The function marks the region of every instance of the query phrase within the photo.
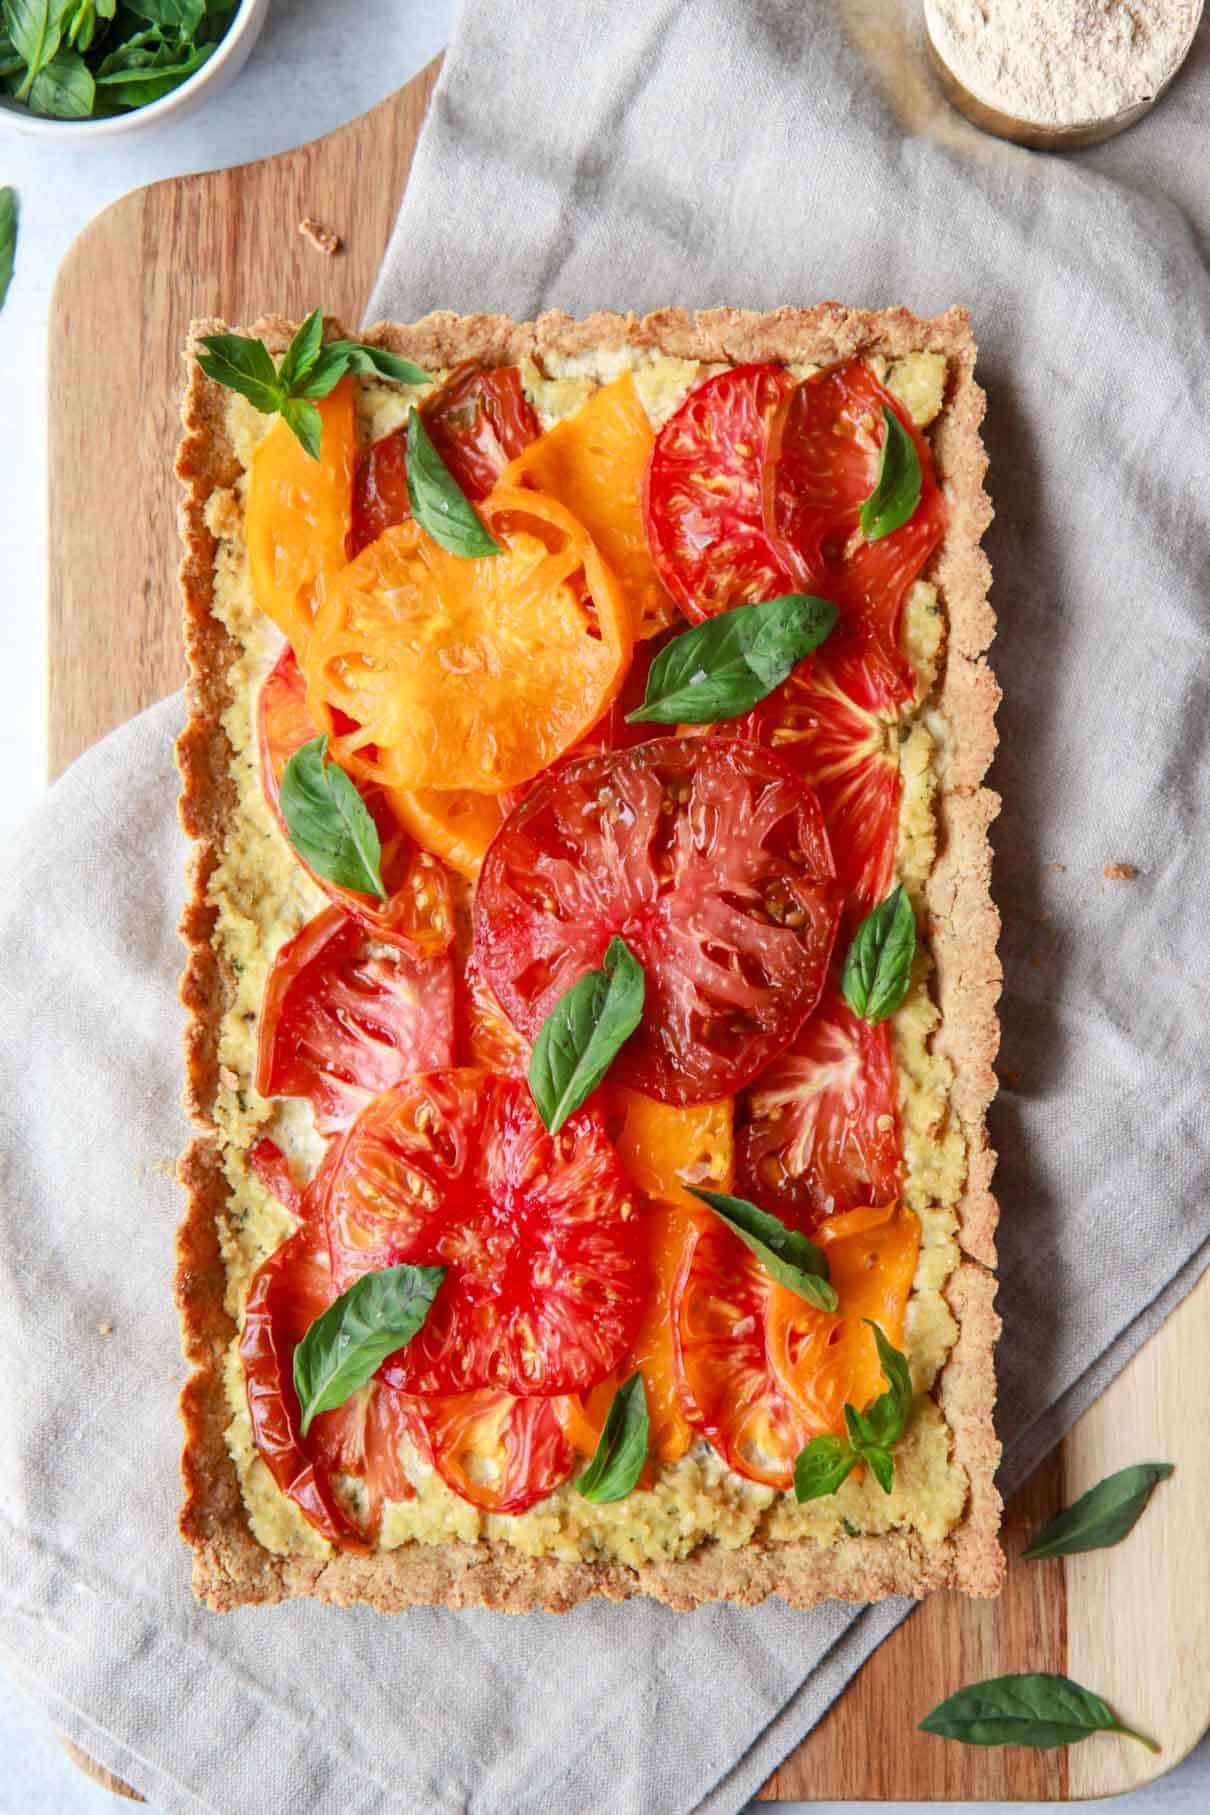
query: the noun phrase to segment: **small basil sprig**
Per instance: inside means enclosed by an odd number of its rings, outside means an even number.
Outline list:
[[[544,1021],[535,1040],[528,1071],[529,1088],[545,1127],[553,1135],[600,1084],[619,1050],[640,1023],[645,995],[644,969],[621,937],[613,936],[606,951],[602,969],[588,972],[558,1000]]]
[[[341,340],[324,345],[322,312],[316,308],[298,328],[278,366],[261,339],[229,334],[202,336],[201,343],[207,350],[197,358],[202,370],[215,381],[246,396],[262,414],[280,413],[307,453],[316,460],[320,456],[322,419],[312,400],[327,396],[347,372],[374,374],[408,384],[428,384],[428,375],[413,363],[379,348]]]
[[[862,920],[850,944],[842,969],[841,986],[845,999],[856,1015],[872,1023],[884,1021],[898,1009],[907,992],[916,945],[916,923],[914,909],[901,883]]]
[[[920,1730],[966,1744],[987,1746],[1017,1744],[1045,1751],[1076,1742],[1098,1732],[1112,1732],[1135,1740],[1156,1754],[1161,1749],[1154,1741],[1122,1725],[1102,1698],[1063,1675],[1044,1673],[1000,1676],[959,1690],[936,1706],[920,1723]]]
[[[796,1459],[794,1478],[796,1499],[801,1503],[835,1493],[856,1466],[866,1464],[886,1494],[891,1492],[893,1483],[893,1446],[902,1437],[911,1412],[913,1393],[909,1366],[905,1356],[890,1343],[873,1320],[865,1319],[874,1334],[879,1360],[888,1388],[862,1412],[846,1401],[844,1408],[848,1439],[832,1434],[818,1435],[807,1444]]]
[[[650,670],[643,704],[627,716],[627,722],[714,723],[746,712],[786,680],[798,662],[822,643],[837,622],[837,606],[816,596],[793,593],[758,603],[738,606],[698,624],[671,641],[655,659]]]
[[[875,541],[899,528],[911,518],[919,505],[922,488],[922,474],[918,455],[912,438],[892,410],[883,405],[884,434],[877,477],[873,490],[861,507],[860,518],[861,531],[868,541]]]
[[[0,309],[4,304],[14,271],[18,226],[18,211],[16,191],[8,186],[0,188]]]
[[[838,1304],[837,1294],[829,1282],[827,1259],[821,1248],[800,1232],[790,1229],[776,1216],[762,1210],[748,1200],[691,1186],[689,1192],[718,1216],[757,1258],[773,1278],[810,1304],[827,1312],[835,1312]]]
[[[422,1326],[445,1276],[446,1268],[404,1264],[364,1274],[311,1323],[293,1354],[293,1378],[301,1414],[301,1435],[306,1436],[314,1416],[343,1404],[355,1391],[367,1384],[382,1363],[413,1337]]]
[[[627,1496],[638,1480],[647,1457],[650,1421],[642,1372],[637,1371],[616,1391],[593,1457],[587,1468],[574,1481],[575,1490],[589,1501],[598,1504],[618,1501]]]
[[[1023,1559],[1038,1560],[1076,1554],[1116,1545],[1129,1533],[1142,1514],[1157,1483],[1173,1474],[1173,1465],[1165,1463],[1146,1463],[1129,1466],[1103,1479],[1052,1520],[1037,1534],[1022,1554]]]
[[[504,551],[491,535],[433,444],[419,411],[413,407],[408,416],[406,443],[406,473],[409,502],[416,522],[447,551],[465,558],[500,555]]]
[[[337,763],[325,761],[329,739],[323,734],[301,746],[289,759],[281,780],[279,803],[290,841],[304,862],[318,875],[343,887],[386,900],[388,893],[381,876],[381,846],[377,828],[353,781]]]

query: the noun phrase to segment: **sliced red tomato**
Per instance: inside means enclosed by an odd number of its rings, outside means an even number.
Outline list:
[[[519,368],[510,366],[486,370],[474,362],[463,362],[452,371],[443,385],[424,400],[420,412],[434,445],[466,495],[476,501],[485,498],[506,465],[541,435],[541,424],[523,392]],[[352,524],[345,541],[349,560],[387,529],[404,521],[411,515],[406,480],[406,426],[402,426],[372,443],[358,458],[353,484]]]
[[[348,1125],[371,1098],[406,1075],[451,1066],[454,1058],[454,969],[450,957],[418,958],[395,949],[377,952],[366,929],[333,906],[313,918],[276,956],[265,986],[260,1019],[256,1088],[261,1095],[306,1097],[311,1103],[320,1133],[333,1134]]]
[[[458,986],[458,1059],[472,1066],[480,1066],[501,1076],[526,1079],[531,1050],[509,1021],[490,987],[483,978],[479,965],[472,951],[464,965]]]
[[[649,548],[662,581],[693,622],[739,604],[764,600],[792,590],[790,571],[766,529],[763,495],[766,455],[775,423],[795,389],[795,380],[782,366],[747,363],[701,381],[659,430],[647,470],[644,494],[644,521]]]
[[[447,1267],[447,1276],[420,1332],[385,1365],[384,1378],[405,1391],[430,1396],[490,1386],[512,1393],[547,1395],[583,1390],[607,1373],[629,1344],[640,1317],[646,1283],[642,1228],[634,1195],[595,1112],[580,1111],[553,1137],[544,1129],[525,1084],[466,1067],[406,1080],[374,1100],[348,1130],[332,1158],[323,1200],[336,1287],[342,1290],[366,1271],[406,1262]]]
[[[899,764],[899,709],[909,693],[901,665],[874,636],[863,634],[828,641],[815,657],[800,664],[786,682],[735,726],[740,735],[771,746],[796,766],[819,794],[840,884],[864,912],[887,895],[893,881],[901,787]]]
[[[427,956],[445,951],[453,938],[454,917],[449,878],[443,866],[398,825],[381,789],[362,786],[362,796],[375,821],[381,841],[381,873],[390,897],[384,902],[342,887],[308,870],[316,883],[336,906],[367,929],[374,938],[405,951]],[[279,806],[280,781],[291,754],[319,734],[306,706],[305,681],[291,647],[287,645],[261,688],[258,711],[262,785],[266,799],[284,835],[288,837]]]
[[[771,542],[799,588],[834,599],[852,625],[876,631],[890,652],[898,652],[900,611],[905,593],[944,534],[945,508],[935,477],[931,453],[903,405],[880,384],[868,362],[859,357],[825,369],[799,384],[787,408],[774,422],[765,474],[765,525]],[[921,499],[911,519],[897,530],[871,543],[859,531],[860,508],[875,488],[885,430],[882,409],[890,409],[911,437],[922,469]]]
[[[498,1514],[521,1514],[560,1486],[570,1475],[575,1458],[561,1423],[559,1398],[518,1397],[490,1389],[458,1395],[411,1400],[431,1462],[447,1485],[463,1499],[485,1511]]]
[[[855,1016],[834,982],[786,1052],[773,1061],[747,1093],[744,1124],[737,1134],[737,1167],[740,1193],[809,1229],[823,1219],[858,1206],[887,1204],[898,1196],[902,1155],[895,1070],[888,1023],[871,1024]]]
[[[407,1428],[403,1397],[375,1380],[339,1408],[316,1416],[305,1439],[299,1435],[300,1418],[292,1371],[294,1349],[314,1319],[326,1309],[334,1296],[327,1248],[321,1233],[306,1223],[264,1262],[251,1281],[240,1344],[253,1441],[277,1485],[327,1541],[342,1549],[364,1551],[379,1526],[383,1498],[410,1499],[414,1491],[399,1461],[398,1443]],[[359,1476],[366,1491],[365,1524],[360,1527],[332,1491],[333,1475]]]
[[[631,750],[576,762],[537,783],[498,834],[483,865],[474,908],[476,959],[509,1018],[531,1041],[558,999],[588,970],[600,967],[611,936],[621,934],[646,971],[643,1021],[615,1061],[610,1078],[664,1102],[692,1104],[731,1096],[789,1043],[819,999],[840,911],[829,847],[817,799],[792,768],[770,752],[733,739],[657,739]]]

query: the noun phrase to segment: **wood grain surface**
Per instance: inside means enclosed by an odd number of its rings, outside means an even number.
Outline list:
[[[1202,1735],[1210,1698],[1210,1645],[1203,1612],[1210,1601],[1210,1557],[1200,1511],[1210,1500],[1210,1456],[1202,1428],[1183,1416],[1189,1381],[1205,1379],[1210,1358],[1210,1284],[1204,1282],[1007,1510],[1008,1586],[996,1604],[935,1595],[891,1636],[762,1793],[766,1799],[1056,1800],[1107,1794],[1147,1781],[1176,1763]],[[436,63],[364,118],[320,141],[255,165],[157,184],[114,205],[81,235],[59,271],[50,324],[50,746],[52,775],[112,727],[178,686],[183,678],[176,590],[175,487],[171,471],[186,324],[200,314],[246,322],[267,309],[300,316],[317,304],[353,323],[360,319],[400,198],[436,72]],[[1162,1741],[1161,1759],[1113,1738],[1096,1738],[1065,1753],[965,1748],[914,1731],[922,1714],[964,1682],[1022,1669],[1067,1671],[1110,1699],[1123,1718]],[[1060,1563],[1013,1565],[1030,1532],[1095,1479],[1130,1460],[1171,1459],[1180,1464],[1128,1541],[1113,1551]],[[332,225],[344,242],[339,256],[324,258],[296,230],[305,215]]]

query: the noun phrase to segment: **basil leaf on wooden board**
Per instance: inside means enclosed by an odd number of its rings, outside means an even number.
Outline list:
[[[346,361],[345,370],[362,375],[375,375],[409,385],[429,384],[429,374],[414,363],[383,348],[347,341],[330,342],[330,351],[339,351]]]
[[[600,1084],[619,1050],[640,1023],[645,995],[644,968],[618,935],[610,940],[601,969],[588,972],[562,996],[544,1020],[535,1040],[528,1071],[530,1092],[547,1131],[554,1134]]]
[[[62,0],[4,0],[3,19],[7,35],[24,66],[25,72],[22,82],[13,93],[16,100],[27,100],[35,78],[55,57],[61,42]]]
[[[403,1264],[364,1274],[311,1324],[293,1353],[293,1378],[301,1413],[301,1435],[306,1436],[314,1416],[343,1404],[355,1391],[367,1384],[381,1364],[414,1336],[423,1325],[447,1269]]]
[[[1043,1750],[1074,1743],[1098,1732],[1110,1732],[1134,1739],[1156,1754],[1161,1748],[1153,1741],[1121,1724],[1103,1699],[1063,1675],[1038,1673],[1002,1676],[960,1689],[933,1709],[920,1724],[920,1730],[976,1746],[1017,1744]]]
[[[503,551],[488,531],[434,446],[418,410],[414,406],[409,412],[406,440],[406,470],[408,495],[413,516],[423,529],[448,552],[467,558],[500,555]]]
[[[835,1493],[857,1465],[859,1458],[849,1442],[834,1434],[824,1434],[812,1439],[800,1452],[795,1462],[794,1483],[796,1501],[802,1503]]]
[[[95,98],[95,86],[93,76],[79,53],[69,49],[60,49],[52,60],[39,71],[30,88],[28,97],[30,109],[41,116],[66,119],[85,118],[92,112]]]
[[[846,1401],[843,1408],[848,1439],[830,1433],[813,1438],[800,1453],[795,1464],[795,1493],[800,1502],[834,1493],[858,1463],[868,1466],[885,1493],[892,1492],[894,1465],[891,1449],[905,1431],[914,1399],[909,1365],[905,1356],[890,1343],[877,1324],[868,1318],[864,1320],[873,1332],[881,1368],[889,1388],[862,1411]]]
[[[828,1264],[823,1251],[803,1234],[789,1228],[778,1218],[745,1199],[690,1186],[690,1193],[718,1215],[757,1258],[774,1279],[817,1308],[830,1312],[837,1310],[837,1295],[828,1278]]]
[[[4,304],[14,272],[18,227],[18,208],[16,192],[12,187],[0,187],[0,309]]]
[[[592,1503],[601,1504],[620,1500],[627,1496],[638,1481],[647,1456],[650,1421],[642,1372],[636,1371],[616,1392],[593,1457],[587,1468],[573,1481],[577,1492]]]
[[[922,487],[922,477],[919,459],[911,436],[893,412],[884,405],[882,411],[884,430],[878,474],[873,490],[860,509],[860,528],[868,541],[875,541],[897,529],[910,520],[919,505]]]
[[[627,716],[627,722],[714,723],[746,713],[786,679],[796,665],[828,636],[838,617],[837,608],[829,601],[806,594],[787,594],[759,603],[739,606],[714,616],[680,634],[659,653],[650,670],[643,704]]]
[[[1143,1463],[1126,1467],[1103,1479],[1047,1524],[1022,1553],[1023,1560],[1039,1560],[1083,1553],[1116,1545],[1130,1532],[1146,1507],[1155,1486],[1174,1472],[1174,1466],[1166,1463]]]
[[[322,734],[296,750],[285,766],[278,800],[292,846],[312,871],[339,886],[383,899],[388,897],[381,876],[381,848],[377,828],[356,787],[337,763],[325,761],[329,738]]]
[[[862,920],[851,942],[843,964],[841,979],[842,992],[853,1012],[870,1023],[885,1021],[899,1008],[908,988],[916,944],[916,922],[913,907],[901,883]]]

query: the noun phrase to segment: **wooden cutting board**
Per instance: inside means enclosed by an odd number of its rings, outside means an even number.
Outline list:
[[[1210,1571],[1201,1510],[1210,1502],[1210,1449],[1184,1410],[1189,1385],[1210,1373],[1210,1287],[1203,1283],[1007,1510],[1009,1582],[996,1604],[936,1595],[891,1636],[762,1793],[768,1799],[1077,1799],[1123,1791],[1171,1768],[1200,1737],[1210,1704],[1210,1644],[1205,1627]],[[177,624],[174,444],[186,325],[194,315],[245,323],[267,309],[301,317],[314,305],[358,323],[393,221],[437,71],[436,64],[350,127],[287,154],[233,170],[160,183],[116,203],[80,236],[60,269],[50,322],[50,746],[52,775],[116,724],[177,687],[184,677]],[[1064,1753],[968,1749],[919,1734],[915,1724],[936,1702],[965,1682],[1022,1669],[1067,1672],[1109,1698],[1123,1719],[1163,1742],[1160,1760],[1125,1741],[1099,1737]],[[1100,1476],[1132,1460],[1169,1459],[1180,1465],[1130,1539],[1116,1550],[1060,1563],[1013,1566],[1030,1532]],[[344,242],[338,257],[325,258],[300,236],[297,224],[307,215],[333,226]]]

